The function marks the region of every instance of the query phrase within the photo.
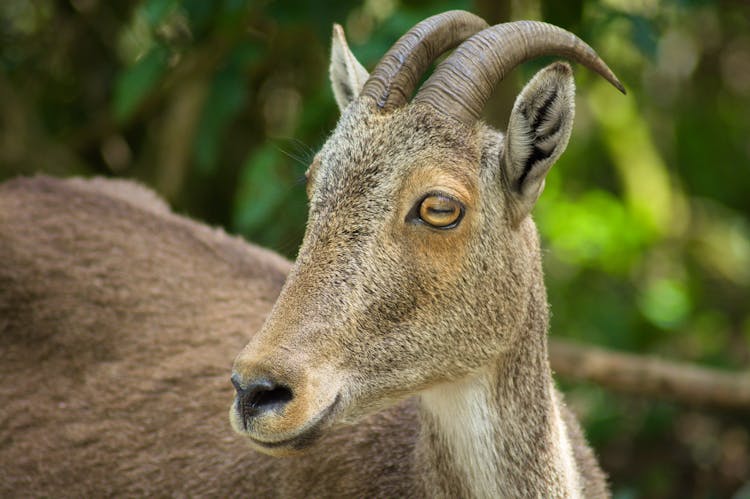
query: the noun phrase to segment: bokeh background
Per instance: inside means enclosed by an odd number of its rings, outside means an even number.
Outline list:
[[[576,71],[578,86],[576,125],[567,151],[552,171],[534,216],[543,235],[553,334],[628,352],[647,353],[747,373],[750,362],[750,7],[746,1],[674,0],[380,0],[295,2],[263,0],[1,0],[0,5],[0,179],[37,172],[136,178],[152,186],[180,212],[217,225],[293,258],[305,226],[306,210],[303,174],[310,159],[337,121],[337,112],[326,76],[331,23],[343,23],[354,52],[369,69],[397,38],[422,18],[454,7],[471,10],[493,23],[524,18],[547,20],[575,32],[596,48],[629,88],[625,98],[580,66]],[[750,497],[750,418],[746,415],[612,393],[598,386],[561,382],[611,477],[616,498]],[[499,86],[485,114],[489,123],[504,129],[513,99],[520,87],[545,61],[526,64]]]

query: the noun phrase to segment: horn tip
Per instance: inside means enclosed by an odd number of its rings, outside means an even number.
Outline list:
[[[612,78],[614,79],[610,80],[610,82],[614,87],[624,95],[627,95],[627,92],[623,84],[615,77]]]

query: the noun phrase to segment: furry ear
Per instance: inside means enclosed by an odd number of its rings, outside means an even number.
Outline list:
[[[349,48],[342,27],[338,24],[333,24],[333,29],[330,68],[330,76],[332,87],[338,107],[342,112],[359,94],[369,76],[368,72],[357,60]]]
[[[510,189],[509,197],[513,200],[515,224],[519,222],[530,212],[543,189],[546,175],[550,168],[566,148],[572,128],[575,110],[575,87],[571,67],[566,63],[557,62],[539,71],[524,88],[516,100],[511,114],[504,149],[503,162]]]

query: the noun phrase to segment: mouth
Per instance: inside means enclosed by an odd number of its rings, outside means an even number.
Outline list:
[[[336,398],[327,408],[322,411],[301,431],[296,435],[287,439],[272,441],[262,440],[252,437],[248,431],[243,432],[244,436],[250,440],[252,444],[262,449],[273,450],[283,449],[288,450],[301,450],[309,447],[317,441],[322,436],[324,431],[334,418],[335,413],[341,401],[341,397],[338,393]]]

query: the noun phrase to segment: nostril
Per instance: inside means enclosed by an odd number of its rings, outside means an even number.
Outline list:
[[[270,409],[274,407],[286,405],[293,397],[291,390],[287,386],[265,387],[257,391],[254,396],[252,402],[254,406],[260,409]]]
[[[264,413],[272,410],[281,408],[293,399],[293,393],[289,387],[274,382],[266,378],[257,379],[248,384],[246,388],[243,388],[240,377],[236,374],[231,377],[232,383],[237,391],[238,407],[242,415],[243,425],[247,428],[249,420]]]

